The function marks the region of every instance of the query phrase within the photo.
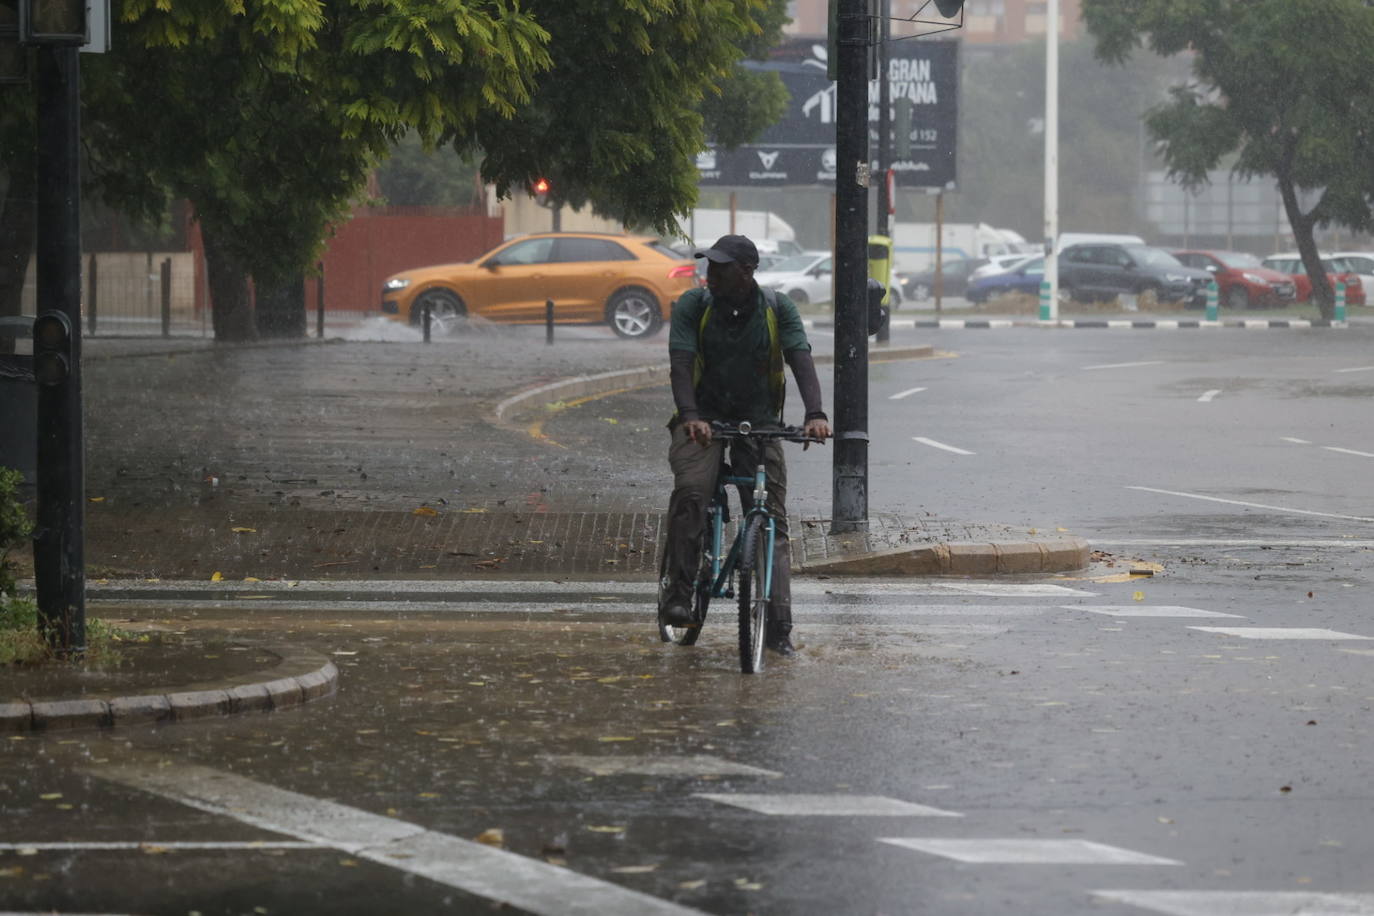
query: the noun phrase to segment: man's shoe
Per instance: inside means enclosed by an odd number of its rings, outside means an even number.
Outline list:
[[[765,647],[784,657],[791,657],[797,652],[791,642],[789,633],[780,635],[771,636],[765,640]]]
[[[667,626],[684,627],[692,625],[694,621],[690,608],[686,604],[678,603],[672,603],[659,610],[659,617],[660,623]]]

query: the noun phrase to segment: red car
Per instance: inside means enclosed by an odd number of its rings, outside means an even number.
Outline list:
[[[1183,250],[1172,252],[1177,259],[1187,266],[1206,270],[1212,273],[1218,287],[1219,304],[1230,310],[1238,310],[1261,306],[1283,306],[1297,301],[1297,288],[1294,278],[1283,272],[1264,266],[1258,258],[1247,253],[1205,250]]]
[[[1338,258],[1322,257],[1322,263],[1329,281],[1334,285],[1337,281],[1345,283],[1346,305],[1364,305],[1366,300],[1364,288],[1357,273],[1350,269],[1350,265]],[[1300,255],[1296,253],[1285,253],[1265,258],[1262,263],[1267,267],[1289,274],[1296,283],[1297,302],[1308,302],[1311,297],[1311,282],[1302,263]]]

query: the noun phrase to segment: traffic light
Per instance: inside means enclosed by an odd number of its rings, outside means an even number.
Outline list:
[[[935,4],[941,16],[945,18],[953,18],[959,15],[964,5],[964,0],[935,0]]]
[[[36,381],[41,385],[54,386],[64,384],[70,378],[72,371],[72,326],[66,313],[58,310],[48,310],[37,317],[33,324],[33,370]]]
[[[550,182],[545,178],[541,177],[535,181],[532,187],[533,194],[538,205],[543,206],[549,206],[548,197],[551,186]]]

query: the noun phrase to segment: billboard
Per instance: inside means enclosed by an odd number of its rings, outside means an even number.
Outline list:
[[[754,143],[729,151],[710,147],[696,157],[701,186],[765,187],[834,186],[837,165],[835,144],[836,84],[826,77],[826,43],[800,40],[777,49],[769,62],[745,64],[754,68],[779,73],[791,97],[786,114]],[[904,41],[889,43],[888,74],[892,104],[893,168],[899,187],[948,189],[955,186],[958,97],[958,43],[953,41]],[[870,147],[876,161],[879,114],[879,82],[873,79],[868,86]],[[895,136],[901,120],[907,142]],[[901,116],[904,106],[910,111],[909,123]],[[910,151],[899,157],[894,151],[908,146]]]

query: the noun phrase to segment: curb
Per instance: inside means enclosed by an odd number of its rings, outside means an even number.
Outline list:
[[[1089,565],[1091,549],[1087,541],[1077,538],[1058,538],[1041,541],[931,543],[915,547],[901,547],[813,562],[793,568],[796,574],[843,576],[988,575],[1060,573],[1082,569]]]
[[[290,647],[262,646],[282,659],[275,668],[207,683],[193,683],[167,692],[105,698],[22,700],[0,703],[0,733],[44,731],[182,721],[249,712],[283,709],[333,694],[337,686],[338,670],[332,662],[317,653]]]
[[[561,402],[606,393],[669,384],[669,364],[659,364],[563,379],[520,392],[506,398],[494,405],[489,418],[498,425],[509,426],[519,423],[517,417],[548,412]],[[932,345],[868,351],[871,359],[884,361],[929,358],[935,354]],[[822,354],[812,357],[817,365],[833,364],[833,355]]]
[[[942,319],[934,320],[894,319],[889,322],[893,328],[912,329],[972,329],[1037,328],[1116,329],[1157,329],[1161,330],[1231,328],[1255,330],[1274,329],[1349,328],[1349,322],[1299,319],[1244,319],[1232,321],[1181,320],[1136,320],[1070,319],[1045,321],[1026,319]],[[830,328],[835,325],[831,319],[809,320],[803,321],[806,328]]]

